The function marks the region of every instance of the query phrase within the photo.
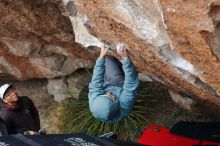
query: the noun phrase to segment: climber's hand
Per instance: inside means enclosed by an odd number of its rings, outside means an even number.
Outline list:
[[[117,53],[121,56],[122,60],[124,60],[128,59],[128,50],[127,52],[128,48],[125,44],[121,43],[119,43],[119,45],[118,43],[116,47],[117,49]]]
[[[100,56],[99,57],[101,60],[103,58],[107,55],[108,51],[108,45],[103,43],[102,43]]]

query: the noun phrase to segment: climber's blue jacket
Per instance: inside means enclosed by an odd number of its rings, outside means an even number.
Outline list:
[[[103,61],[106,59],[99,59],[98,57],[95,67],[94,67],[92,79],[89,85],[89,92],[88,96],[89,100],[89,107],[94,117],[104,122],[110,123],[117,122],[122,119],[128,116],[131,112],[135,103],[136,99],[137,91],[139,83],[139,79],[136,70],[135,72],[134,66],[131,60],[129,59],[123,60],[121,61],[123,70],[125,75],[125,78],[123,86],[124,87],[112,86],[105,88],[103,87],[104,79],[105,65],[104,67],[105,62]],[[111,100],[108,96],[103,95],[108,92],[110,93],[117,98],[116,99],[115,101]]]

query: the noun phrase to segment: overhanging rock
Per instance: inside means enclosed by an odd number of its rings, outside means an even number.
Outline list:
[[[75,26],[80,23],[87,35],[76,35],[80,43],[85,46],[89,46],[88,41],[82,40],[95,40],[90,45],[94,46],[99,46],[100,41],[108,42],[114,45],[120,42],[127,44],[130,48],[129,53],[138,71],[143,74],[157,78],[173,90],[177,92],[186,94],[195,101],[207,102],[214,109],[219,109],[220,105],[220,99],[219,95],[220,87],[220,63],[218,57],[218,47],[219,37],[217,37],[219,33],[219,9],[220,5],[217,0],[186,1],[182,0],[173,1],[159,0],[114,0],[110,1],[106,0],[95,1],[81,0],[63,0],[64,5],[69,8],[71,4],[73,9],[66,9],[71,19],[72,25]],[[73,27],[76,34],[80,34],[81,29],[77,29]],[[74,16],[70,15],[73,10]]]

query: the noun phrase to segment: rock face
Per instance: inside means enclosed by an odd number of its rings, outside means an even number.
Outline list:
[[[181,0],[123,0],[90,0],[92,1],[84,0],[63,0],[64,5],[71,21],[75,32],[76,42],[80,43],[85,46],[99,46],[100,41],[107,42],[114,45],[122,41],[130,47],[130,55],[139,72],[143,74],[159,80],[173,90],[177,94],[187,96],[195,101],[195,104],[200,103],[206,103],[206,106],[215,109],[219,109],[220,105],[220,73],[219,50],[220,40],[219,36],[220,4],[219,0],[193,0],[189,1]],[[93,41],[91,42],[87,41],[90,37]],[[79,29],[79,25],[83,32]]]
[[[13,79],[18,80],[25,80],[33,78],[50,78],[68,75],[72,73],[79,68],[92,67],[94,63],[95,57],[94,53],[89,50],[84,48],[80,44],[75,43],[73,30],[69,19],[62,14],[64,11],[61,3],[55,1],[27,0],[4,0],[0,2],[0,76],[1,80]]]
[[[2,0],[0,3],[0,80],[26,80],[34,78],[51,78],[71,75],[76,69],[87,67],[91,69],[97,56],[97,52],[93,48],[100,47],[100,42],[107,42],[113,45],[122,42],[129,46],[129,53],[138,71],[143,75],[154,80],[160,81],[169,88],[175,101],[181,101],[181,105],[189,103],[195,107],[206,107],[215,111],[220,109],[220,40],[220,0],[110,0],[58,0],[54,1],[48,0]],[[189,102],[182,101],[180,97],[184,97],[190,98]],[[186,105],[187,109],[193,110],[192,106]],[[219,116],[220,112],[213,113]],[[53,80],[55,82],[61,82]]]
[[[68,77],[58,78],[49,79],[48,81],[47,88],[49,94],[54,96],[54,100],[58,102],[60,102],[68,98],[74,98],[78,99],[81,92],[87,85],[88,87],[89,82],[91,79],[91,75],[90,71],[87,71],[83,69],[79,69],[81,70],[78,70],[69,76]]]

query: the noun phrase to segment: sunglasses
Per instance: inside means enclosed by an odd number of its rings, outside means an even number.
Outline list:
[[[8,96],[16,90],[17,89],[13,86],[12,86],[10,87],[6,90],[6,91],[4,95],[4,98]]]

